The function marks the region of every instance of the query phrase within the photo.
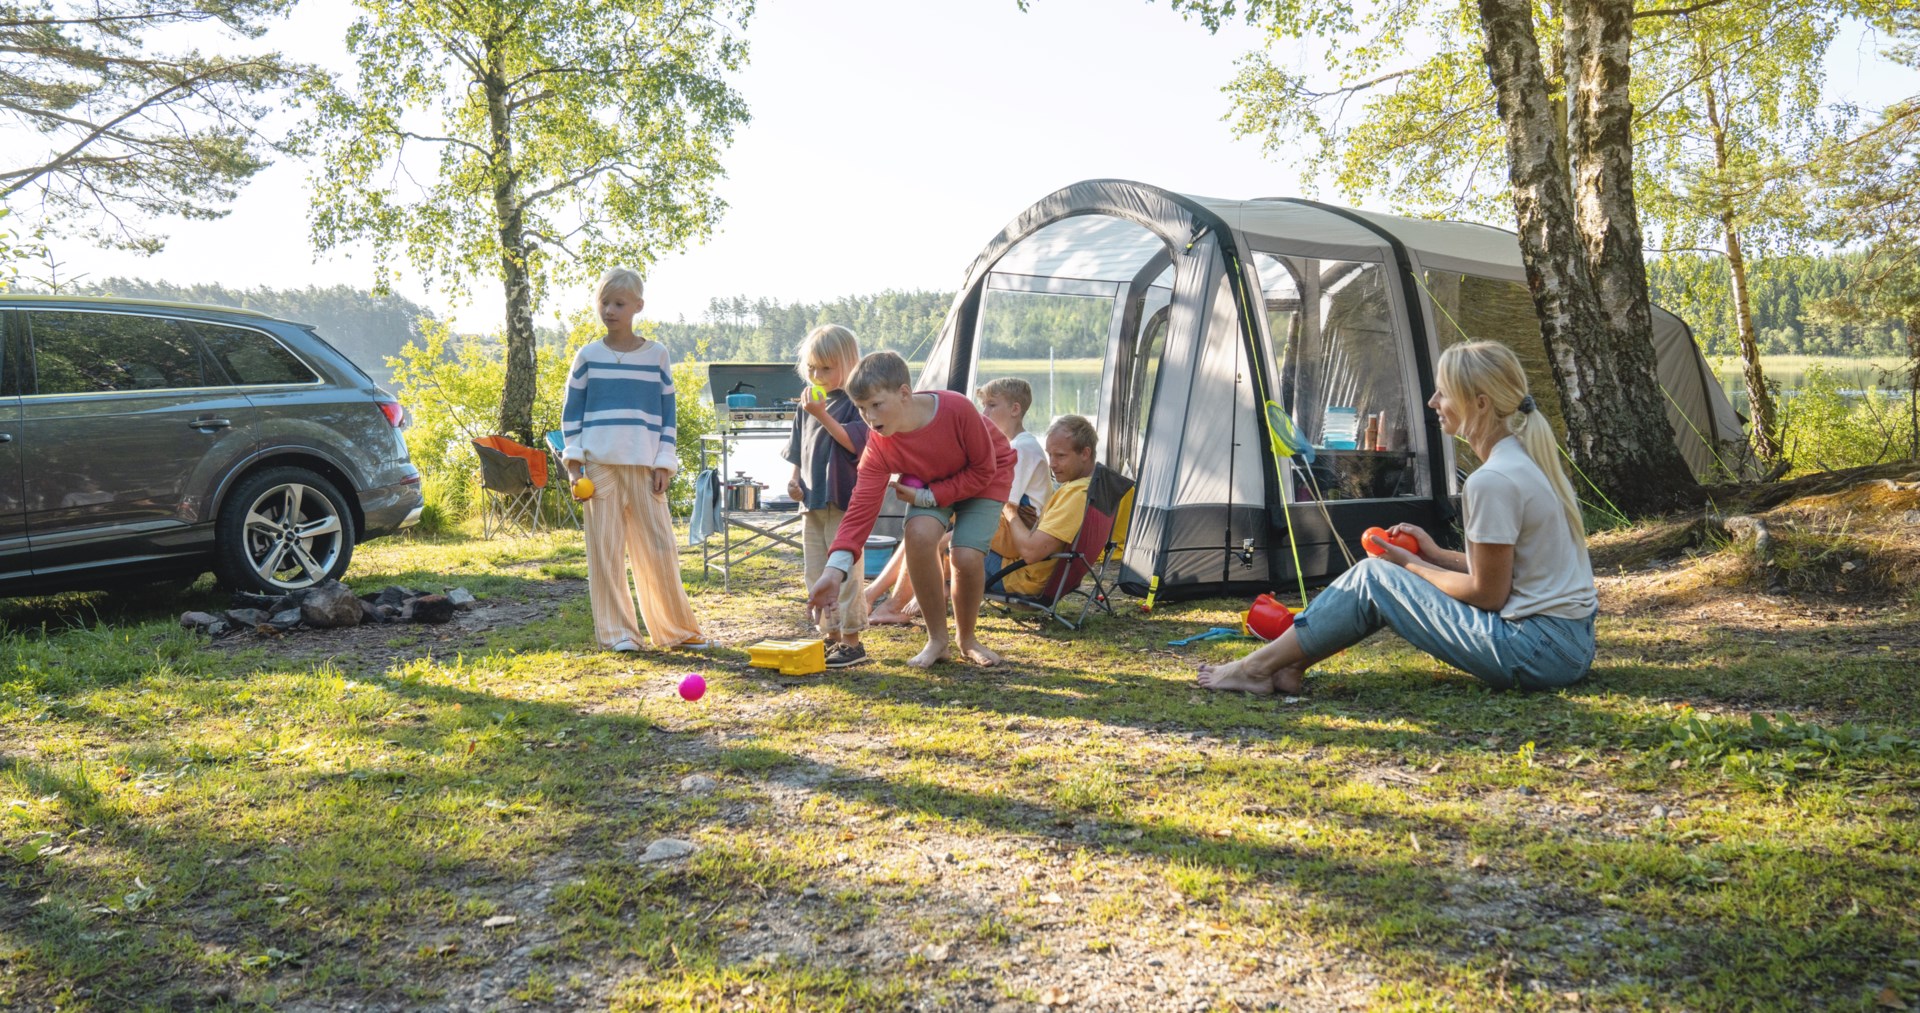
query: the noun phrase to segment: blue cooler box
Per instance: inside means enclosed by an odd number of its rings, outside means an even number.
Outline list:
[[[877,578],[888,562],[897,545],[897,539],[891,536],[874,535],[867,540],[863,555],[865,578],[869,580]]]

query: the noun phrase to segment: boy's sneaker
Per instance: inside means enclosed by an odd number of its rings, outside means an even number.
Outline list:
[[[862,664],[870,659],[863,645],[855,644],[835,643],[828,648],[825,661],[826,667],[830,669],[846,668]]]

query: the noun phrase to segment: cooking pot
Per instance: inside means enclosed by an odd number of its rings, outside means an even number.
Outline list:
[[[749,393],[726,394],[726,405],[729,410],[738,410],[751,409],[757,407],[757,399],[756,395]]]
[[[765,486],[745,478],[741,478],[725,483],[726,506],[729,511],[744,512],[759,511],[761,491]]]

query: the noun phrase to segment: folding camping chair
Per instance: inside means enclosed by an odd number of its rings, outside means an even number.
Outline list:
[[[545,433],[545,442],[551,458],[554,475],[563,477],[568,474],[564,460],[564,438],[561,431],[554,430]],[[580,509],[567,487],[556,484],[563,509],[575,527],[582,526],[582,517]]]
[[[500,435],[477,438],[473,442],[480,466],[480,477],[483,490],[483,537],[489,538],[513,527],[529,534],[537,532],[543,525],[540,503],[548,478],[547,456]]]
[[[1130,517],[1134,487],[1133,481],[1101,464],[1096,464],[1088,489],[1086,509],[1078,535],[1066,550],[1047,557],[1054,562],[1053,572],[1036,595],[1019,595],[989,590],[984,597],[1011,612],[1017,607],[1036,610],[1072,629],[1080,628],[1095,607],[1111,615],[1113,611],[1110,599],[1118,584],[1105,578],[1109,563],[1117,558],[1126,536],[1123,518]],[[1006,576],[1034,564],[1015,559],[998,572],[987,576],[987,588],[997,586]],[[1061,602],[1075,594],[1083,599],[1079,614],[1070,620]],[[1093,585],[1090,591],[1080,587],[1090,577]]]

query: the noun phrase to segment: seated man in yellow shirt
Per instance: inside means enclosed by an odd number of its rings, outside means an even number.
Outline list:
[[[1016,559],[1030,564],[1007,575],[999,585],[988,590],[1029,597],[1041,593],[1058,562],[1048,557],[1067,550],[1078,536],[1085,513],[1090,479],[1093,472],[1097,433],[1087,418],[1067,414],[1055,419],[1046,432],[1045,449],[1051,474],[1058,485],[1050,494],[1036,521],[1029,524],[1014,503],[1004,504],[1002,520],[992,540],[986,569],[989,576]]]

